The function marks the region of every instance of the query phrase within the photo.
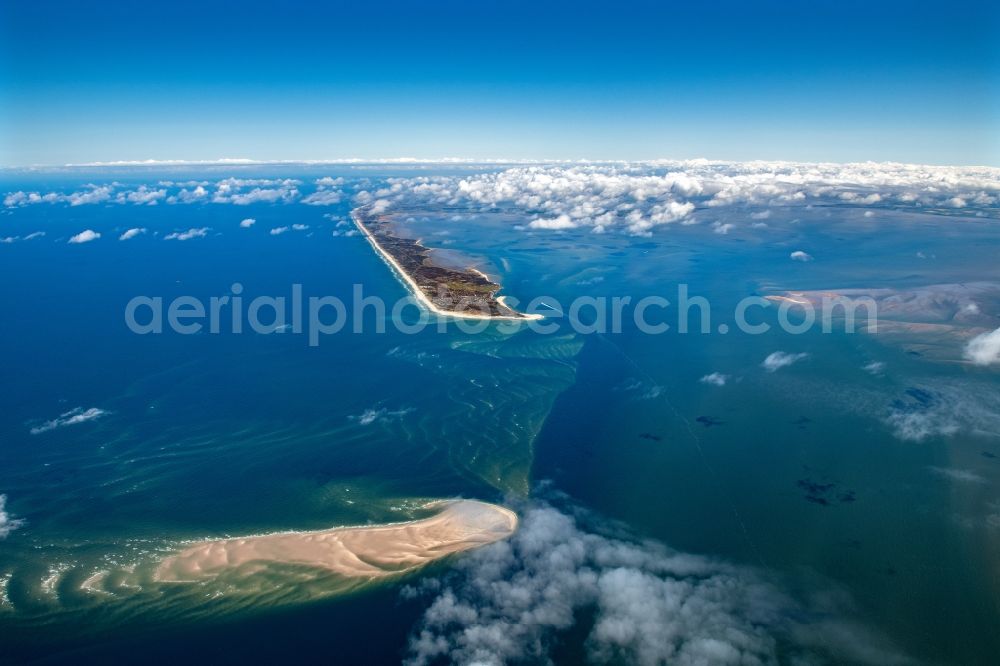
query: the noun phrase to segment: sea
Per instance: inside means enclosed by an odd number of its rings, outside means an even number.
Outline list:
[[[156,583],[155,563],[195,540],[412,520],[435,498],[473,498],[521,509],[540,502],[610,525],[619,537],[758,572],[801,603],[832,607],[913,663],[988,664],[1000,653],[1000,432],[996,410],[1000,375],[937,356],[910,339],[856,331],[782,331],[774,307],[756,306],[750,318],[771,328],[761,335],[740,331],[733,314],[742,299],[797,291],[919,287],[1000,280],[1000,229],[992,219],[888,208],[873,218],[848,205],[772,211],[765,231],[720,233],[710,222],[746,218],[747,210],[706,211],[700,224],[669,226],[642,237],[577,229],[529,234],[518,211],[426,206],[400,216],[400,224],[451,261],[475,265],[502,284],[502,293],[523,306],[538,298],[552,332],[485,324],[480,331],[430,319],[411,302],[394,310],[407,289],[348,222],[357,195],[409,177],[463,173],[446,167],[296,165],[37,170],[2,173],[0,191],[74,192],[105,184],[124,190],[178,183],[339,179],[342,198],[318,207],[285,200],[169,205],[41,203],[6,207],[0,217],[0,257],[0,496],[0,663],[214,662],[398,663],[408,657],[438,581],[469,555],[446,558],[414,574],[371,583],[291,570],[192,585]],[[169,304],[224,298],[217,331],[178,332],[167,325]],[[666,332],[638,325],[627,306],[620,325],[596,326],[597,305],[616,297],[668,299],[646,311]],[[268,330],[232,326],[233,298],[286,298],[285,318],[264,307]],[[347,305],[344,328],[309,338],[311,298],[335,297]],[[710,326],[681,333],[678,320],[678,286],[710,303]],[[135,332],[127,309],[138,297],[138,321],[151,323],[152,303],[162,303],[163,332]],[[389,304],[354,312],[357,291]],[[301,294],[305,322],[297,327],[290,313],[295,294]],[[568,326],[570,304],[585,295],[576,313],[591,326]],[[794,360],[772,372],[764,363],[776,351]],[[815,261],[789,261],[790,251],[807,247]],[[88,242],[69,242],[86,229],[101,235]]]

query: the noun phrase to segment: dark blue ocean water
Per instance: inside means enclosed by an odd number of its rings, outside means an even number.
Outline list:
[[[185,540],[407,519],[425,499],[464,496],[499,502],[522,499],[542,482],[578,504],[675,548],[779,572],[793,589],[841,589],[853,599],[857,616],[921,660],[984,664],[998,649],[998,530],[990,526],[1000,474],[998,433],[978,428],[913,442],[898,438],[885,415],[929,386],[968,401],[997,394],[997,376],[933,362],[895,342],[861,334],[721,333],[646,335],[627,320],[621,333],[464,333],[452,325],[415,334],[376,332],[373,314],[361,333],[341,332],[310,346],[306,335],[241,333],[136,335],[125,325],[125,305],[135,296],[210,298],[229,294],[238,282],[246,302],[256,296],[331,295],[350,302],[354,284],[393,303],[406,291],[360,236],[332,235],[349,202],[326,207],[291,205],[26,206],[0,218],[1,236],[46,231],[42,238],[0,246],[0,384],[0,486],[9,515],[25,522],[1,541],[0,660],[58,662],[118,658],[166,663],[187,657],[226,662],[257,658],[328,661],[333,650],[348,663],[392,663],[399,659],[422,605],[400,599],[397,582],[338,595],[319,582],[276,598],[269,587],[208,597],[158,588],[143,572]],[[902,213],[880,228],[853,213],[799,212],[804,221],[770,220],[787,235],[723,238],[704,225],[671,229],[647,239],[579,234],[524,234],[502,213],[458,224],[432,210],[413,228],[422,236],[446,229],[449,249],[471,257],[522,302],[543,294],[563,304],[584,292],[594,296],[673,294],[681,281],[712,302],[713,322],[728,322],[740,297],[783,290],[906,287],[998,278],[993,222]],[[4,189],[72,189],[96,176],[42,174],[4,183]],[[761,370],[761,360],[777,349],[809,358],[773,374]],[[94,420],[32,433],[60,415],[95,408],[105,413]],[[786,261],[790,249],[822,246],[823,261],[808,265]],[[106,571],[121,584],[95,593],[84,581]],[[205,227],[206,236],[185,241],[163,240],[172,231]],[[369,184],[391,173],[344,170],[345,177]],[[86,228],[102,233],[100,240],[78,245],[65,241]],[[977,482],[948,481],[939,469],[965,469]],[[713,371],[730,376],[724,388],[699,382]],[[149,183],[151,174],[128,172],[103,177]],[[310,228],[271,236],[269,229],[295,223]],[[132,226],[148,230],[132,240],[116,240]],[[860,370],[875,360],[887,366],[878,376]],[[933,264],[915,257],[928,247],[936,253]]]

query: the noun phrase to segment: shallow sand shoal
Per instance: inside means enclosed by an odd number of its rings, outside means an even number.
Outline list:
[[[157,580],[171,582],[202,580],[251,563],[259,564],[276,563],[311,566],[328,570],[347,577],[376,578],[410,570],[446,556],[502,540],[513,533],[518,523],[517,515],[508,509],[488,503],[470,500],[458,500],[436,503],[442,507],[440,512],[428,518],[409,522],[376,526],[344,527],[308,532],[292,532],[200,542],[162,561],[155,572]]]

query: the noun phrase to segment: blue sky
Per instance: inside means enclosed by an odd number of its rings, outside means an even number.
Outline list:
[[[151,159],[296,159],[420,157],[647,159],[651,158],[782,159],[813,161],[892,160],[927,163],[1000,165],[1000,12],[995,3],[861,2],[553,2],[274,3],[248,2],[90,3],[33,1],[3,3],[0,31],[0,165],[17,165]]]

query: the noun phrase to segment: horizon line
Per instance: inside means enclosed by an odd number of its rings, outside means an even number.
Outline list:
[[[474,158],[458,157],[424,158],[411,157],[369,158],[352,157],[346,158],[312,159],[280,159],[224,158],[195,160],[181,159],[158,159],[102,161],[56,164],[8,165],[0,166],[0,170],[66,169],[128,167],[215,166],[289,166],[296,165],[311,166],[334,165],[569,165],[608,164],[749,164],[754,163],[796,165],[835,165],[872,164],[910,166],[915,167],[1000,169],[1000,165],[982,164],[938,164],[892,160],[866,160],[846,161],[824,160],[741,159],[677,158],[624,159],[556,158],[547,159],[533,158]]]

